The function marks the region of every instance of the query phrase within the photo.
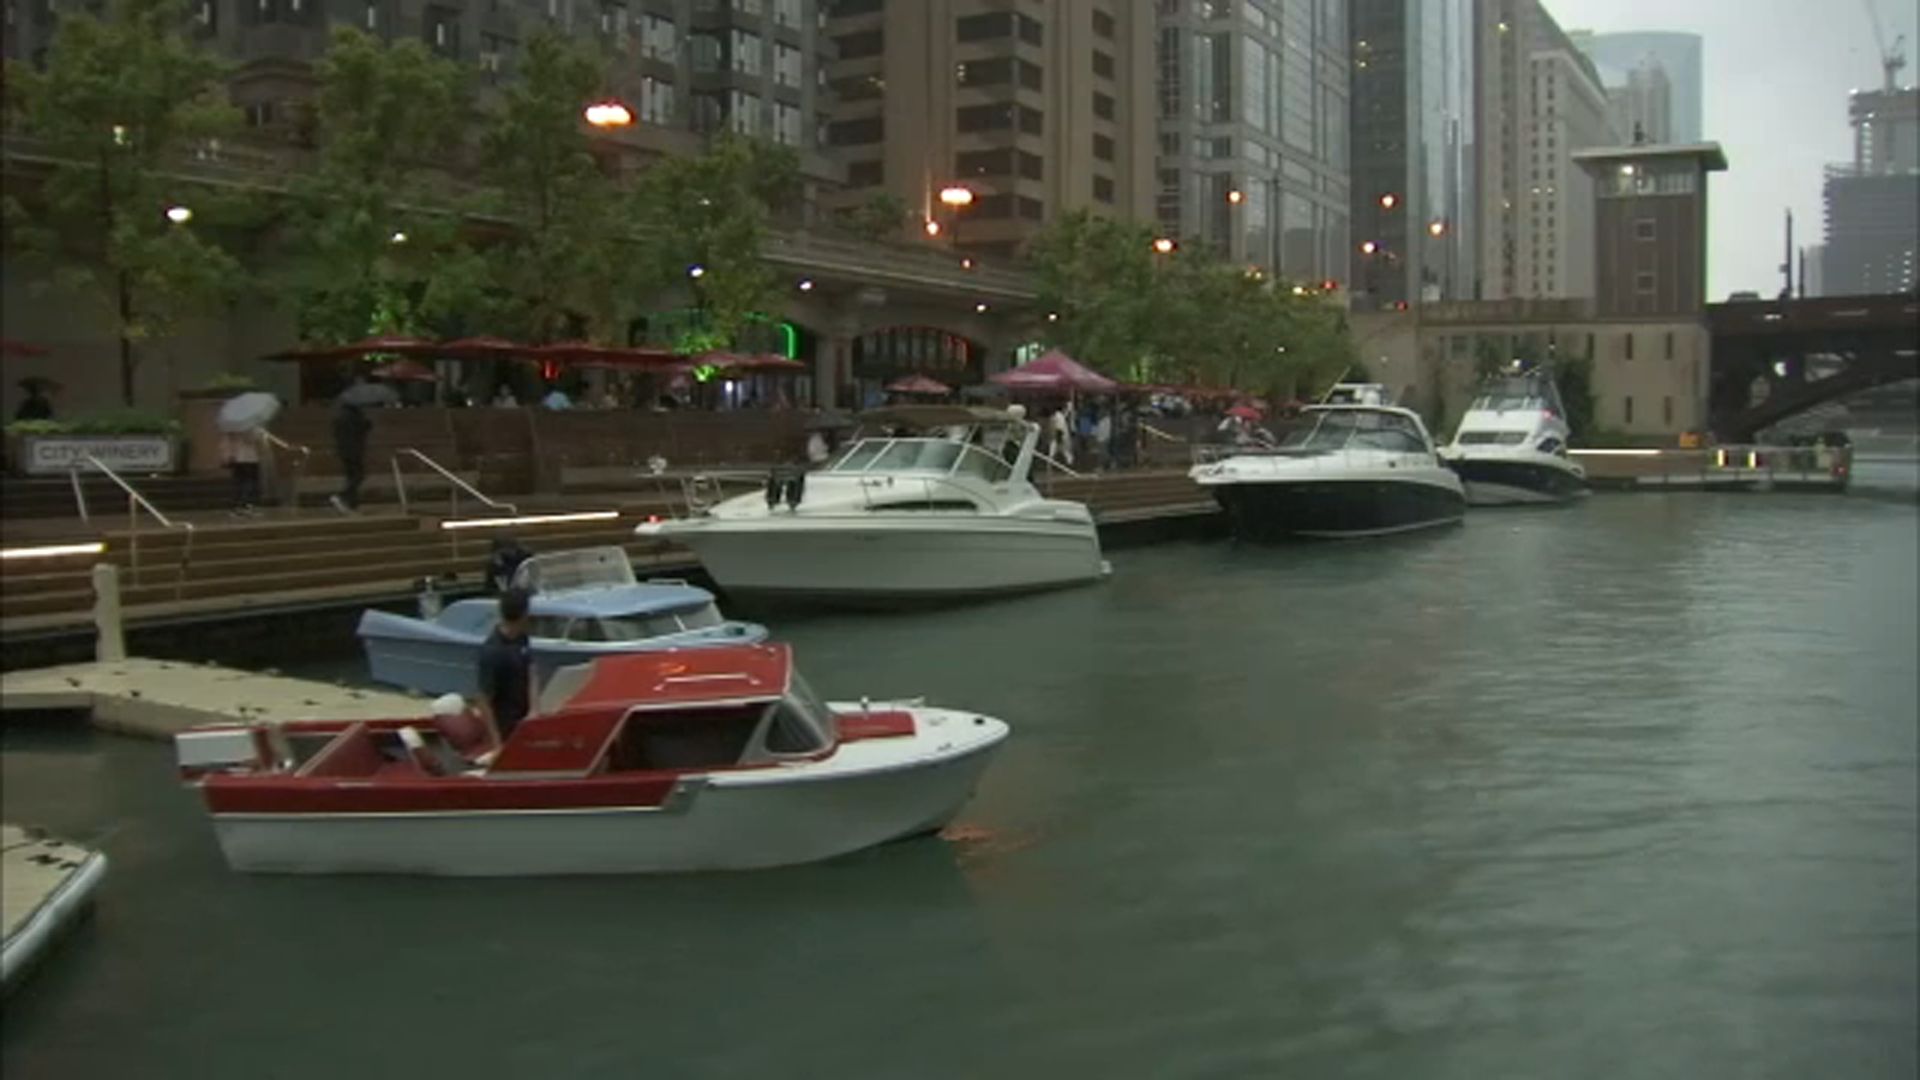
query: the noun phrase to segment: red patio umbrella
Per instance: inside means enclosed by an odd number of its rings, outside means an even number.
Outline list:
[[[679,354],[665,349],[603,345],[584,341],[572,341],[537,347],[523,352],[529,358],[552,361],[573,366],[614,367],[662,367],[682,359]]]
[[[792,370],[804,370],[806,366],[803,362],[771,354],[747,354],[717,351],[711,351],[698,356],[695,362],[737,372]]]
[[[341,345],[289,350],[267,356],[262,359],[273,361],[297,361],[350,359],[373,354],[389,354],[401,356],[430,356],[440,347],[435,343],[415,338],[394,336],[376,336]]]
[[[945,395],[951,393],[951,387],[921,374],[914,374],[895,381],[885,387],[886,392],[909,394]]]
[[[10,357],[26,358],[46,355],[49,350],[41,347],[9,339],[0,339],[0,354]]]
[[[450,359],[471,360],[504,359],[526,356],[536,347],[487,336],[458,339],[435,346],[434,355]]]
[[[992,375],[990,380],[1001,385],[1016,388],[1109,392],[1118,388],[1119,383],[1088,368],[1054,348],[1029,364]]]
[[[437,376],[433,370],[416,361],[403,358],[391,362],[375,369],[371,374],[377,377],[393,380],[404,381],[431,382],[437,381]]]
[[[1257,421],[1263,419],[1264,415],[1259,409],[1247,404],[1239,404],[1227,410],[1225,415],[1251,421]]]

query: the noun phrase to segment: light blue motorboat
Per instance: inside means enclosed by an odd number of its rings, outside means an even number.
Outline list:
[[[724,619],[710,592],[678,580],[637,581],[628,554],[616,545],[529,557],[516,568],[510,584],[530,591],[530,633],[536,677],[543,686],[558,668],[580,664],[605,654],[653,649],[762,642],[769,635],[765,626]],[[357,629],[374,681],[430,694],[475,695],[478,649],[497,624],[498,600],[492,597],[464,599],[442,607],[431,587],[422,596],[419,618],[370,609],[363,613]]]

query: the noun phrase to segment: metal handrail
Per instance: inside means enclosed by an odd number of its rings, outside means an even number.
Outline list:
[[[400,466],[400,457],[405,456],[410,457],[425,465],[445,479],[450,485],[452,505],[457,509],[458,494],[462,491],[489,508],[517,516],[519,512],[516,504],[496,500],[482,493],[459,476],[419,450],[409,447],[395,451],[391,463],[402,514],[410,513],[403,472]]]
[[[146,510],[165,530],[185,532],[175,585],[175,599],[183,595],[187,569],[190,565],[195,528],[190,522],[173,520],[163,513],[114,470],[92,454],[82,453],[69,464],[69,479],[82,523],[91,523],[90,509],[79,476],[82,466],[90,467],[104,475],[127,495],[129,520],[129,567],[135,584],[139,583],[140,575],[138,510]]]
[[[292,443],[263,428],[261,433],[269,444],[295,456],[292,482],[284,486],[283,498],[289,510],[294,513],[298,513],[300,487],[312,454],[311,448],[305,445]]]

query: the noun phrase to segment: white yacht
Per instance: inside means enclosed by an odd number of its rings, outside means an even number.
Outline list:
[[[688,518],[644,523],[635,532],[673,541],[690,549],[721,589],[732,595],[858,602],[937,600],[1032,591],[1096,581],[1108,572],[1091,512],[1083,503],[1045,498],[1029,480],[1040,429],[1017,411],[945,405],[879,408],[860,415],[861,436],[833,461],[813,472],[769,475],[764,492],[726,499]]]
[[[1461,479],[1440,461],[1423,421],[1412,411],[1391,405],[1391,396],[1381,385],[1341,384],[1322,403],[1304,409],[1301,422],[1272,448],[1237,447],[1226,450],[1217,460],[1198,463],[1189,475],[1212,493],[1227,514],[1237,537],[1259,541],[1293,538],[1343,538],[1390,534],[1462,522],[1466,502]]]
[[[1589,493],[1585,469],[1568,456],[1569,429],[1565,409],[1553,380],[1542,371],[1497,375],[1484,384],[1461,421],[1451,444],[1442,451],[1443,458],[1463,479],[1470,506],[1569,503]]]

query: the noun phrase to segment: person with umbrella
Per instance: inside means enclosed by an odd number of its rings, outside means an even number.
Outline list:
[[[342,467],[343,485],[342,491],[330,497],[332,506],[342,514],[358,512],[360,487],[364,484],[366,452],[372,424],[365,409],[392,404],[398,398],[389,386],[369,381],[364,373],[356,373],[353,384],[336,399],[332,417],[332,431],[336,454]]]
[[[229,468],[233,479],[233,515],[252,516],[258,513],[258,505],[261,495],[261,461],[267,439],[266,426],[280,410],[280,399],[269,393],[255,391],[240,394],[224,403],[216,417],[216,425],[222,437],[222,458]]]

